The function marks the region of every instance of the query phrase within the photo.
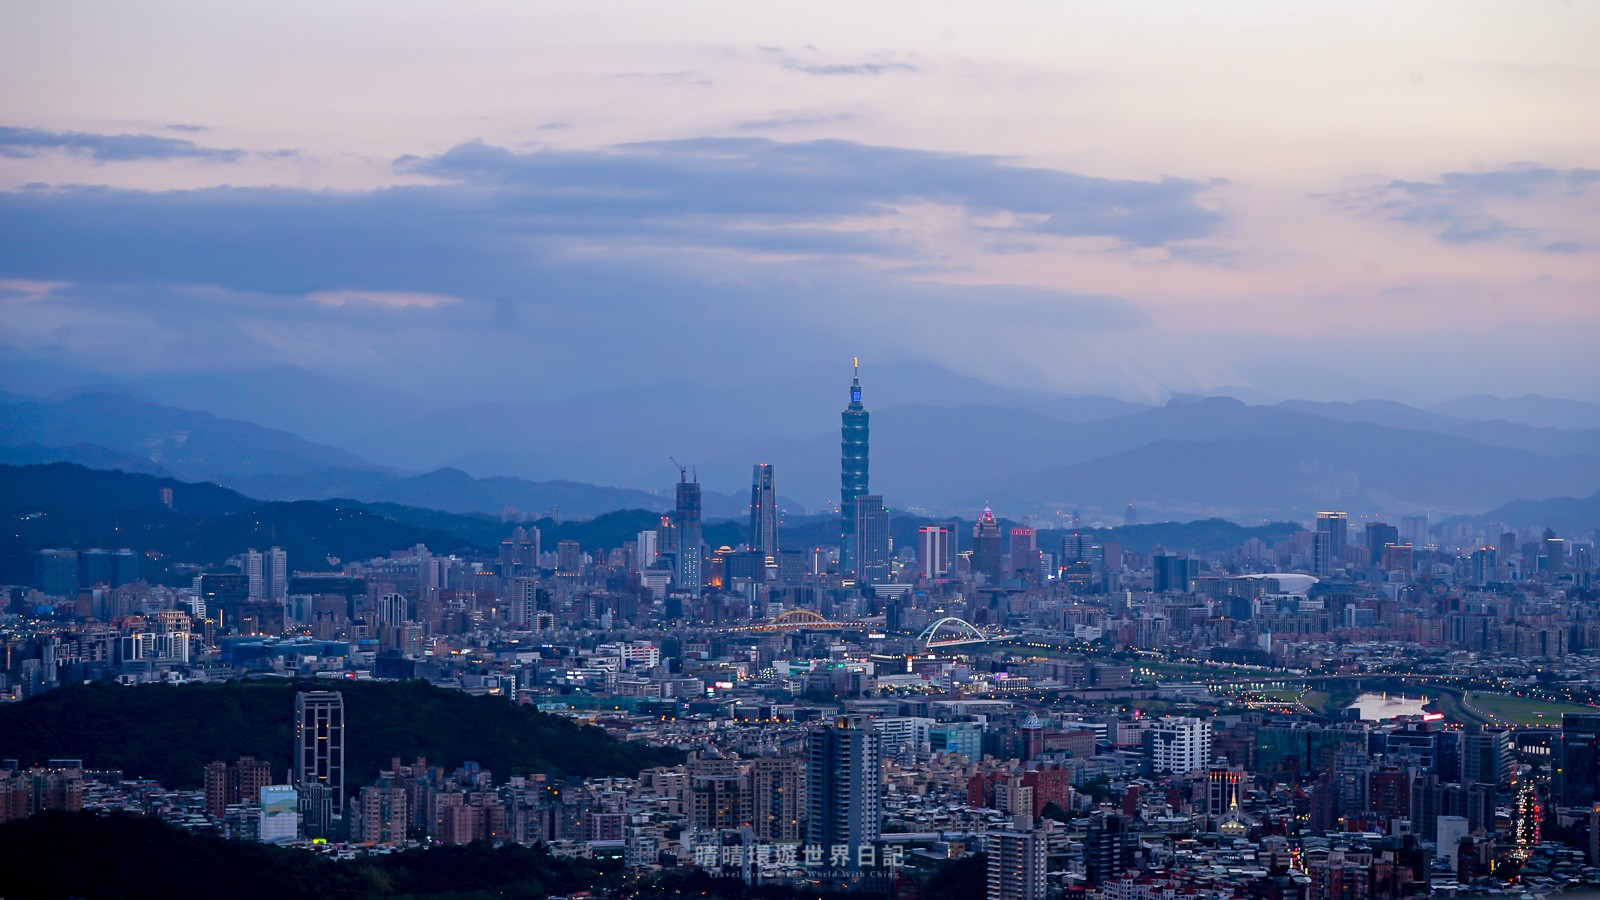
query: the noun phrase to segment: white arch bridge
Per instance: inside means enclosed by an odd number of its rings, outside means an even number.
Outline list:
[[[1011,639],[1013,635],[996,630],[992,631],[985,631],[960,618],[954,617],[945,617],[934,621],[915,638],[930,650],[981,644]]]

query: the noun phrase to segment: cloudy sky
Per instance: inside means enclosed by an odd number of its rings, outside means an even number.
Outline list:
[[[837,371],[853,355],[884,365],[936,365],[995,384],[1157,401],[1174,392],[1234,391],[1250,396],[1427,401],[1476,392],[1600,398],[1600,5],[1588,3],[529,3],[105,3],[13,0],[0,9],[0,347],[11,362],[77,366],[118,377],[287,365],[422,395],[552,399],[663,380],[771,384]]]

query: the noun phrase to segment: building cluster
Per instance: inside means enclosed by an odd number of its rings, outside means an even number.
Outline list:
[[[294,762],[286,780],[252,757],[213,762],[193,803],[142,782],[68,774],[70,766],[0,772],[4,816],[75,803],[64,783],[87,785],[91,808],[132,808],[239,837],[382,848],[425,842],[545,842],[562,852],[619,855],[638,868],[699,866],[742,877],[884,881],[898,868],[986,853],[990,900],[1019,900],[1073,892],[1119,900],[1188,897],[1371,900],[1480,886],[1510,869],[1563,884],[1600,862],[1598,720],[1582,713],[1518,728],[1473,705],[1472,692],[1493,684],[1553,702],[1595,703],[1600,614],[1593,540],[1403,517],[1396,526],[1330,512],[1272,542],[1255,537],[1223,552],[1127,546],[1100,533],[1006,524],[987,506],[969,523],[922,520],[897,547],[885,498],[869,489],[869,419],[857,378],[842,417],[839,528],[822,546],[785,546],[773,465],[753,467],[748,540],[737,547],[707,547],[697,478],[680,467],[672,512],[616,546],[544,545],[538,527],[516,527],[486,556],[436,555],[422,545],[325,569],[294,567],[281,549],[246,550],[226,566],[195,570],[180,587],[144,583],[132,551],[51,549],[38,553],[35,584],[11,588],[0,630],[0,696],[17,701],[74,681],[209,682],[265,673],[329,680],[296,700]],[[683,764],[585,783],[519,775],[502,783],[466,760],[394,762],[370,783],[355,784],[344,769],[345,726],[337,679],[416,679],[580,719],[622,738],[683,750]],[[1362,719],[1315,699],[1385,676],[1405,676],[1424,693],[1456,692],[1455,723],[1410,709]]]

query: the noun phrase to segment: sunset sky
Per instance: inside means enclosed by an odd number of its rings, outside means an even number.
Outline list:
[[[656,381],[836,377],[841,358],[939,366],[998,385],[1155,401],[1177,392],[1421,402],[1474,393],[1600,397],[1600,5],[1589,3],[451,3],[7,3],[0,11],[0,350],[16,365],[76,367],[116,377],[289,365],[436,398],[453,393],[555,398]]]

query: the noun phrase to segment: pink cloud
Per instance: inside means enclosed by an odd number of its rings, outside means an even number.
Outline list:
[[[460,298],[446,295],[416,292],[372,291],[352,289],[308,293],[307,299],[320,304],[332,306],[343,306],[353,304],[369,304],[399,308],[433,308],[462,302]]]

